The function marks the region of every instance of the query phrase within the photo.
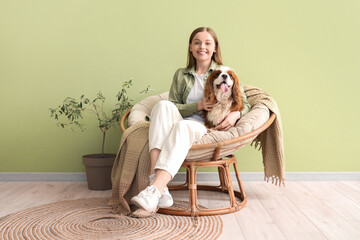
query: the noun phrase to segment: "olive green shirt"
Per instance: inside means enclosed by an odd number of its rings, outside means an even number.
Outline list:
[[[180,68],[176,71],[174,75],[172,84],[169,91],[169,100],[175,104],[183,118],[197,113],[197,102],[193,103],[187,104],[186,103],[187,98],[191,90],[194,85],[195,79],[195,66],[191,68]],[[244,108],[241,112],[241,116],[243,116],[250,111],[251,107],[247,100],[246,95],[241,84],[241,91],[244,104]],[[213,60],[209,69],[205,75],[204,80],[205,82],[211,72],[221,65],[216,64]]]

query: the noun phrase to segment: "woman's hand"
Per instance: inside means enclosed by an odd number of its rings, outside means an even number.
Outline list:
[[[203,98],[199,103],[198,101],[197,110],[200,111],[202,110],[211,111],[213,107],[213,105],[211,102],[207,102],[205,98]]]
[[[236,112],[231,112],[221,123],[214,128],[214,130],[226,131],[228,130],[235,125],[236,121],[240,118],[240,112],[238,111],[234,111]]]

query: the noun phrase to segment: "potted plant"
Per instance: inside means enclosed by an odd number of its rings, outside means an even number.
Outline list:
[[[69,97],[66,98],[61,105],[56,108],[50,108],[51,115],[50,117],[56,119],[58,127],[69,128],[74,131],[76,129],[85,130],[84,125],[81,121],[84,116],[83,114],[87,112],[96,116],[98,120],[98,126],[102,134],[102,140],[101,153],[93,154],[89,154],[82,156],[83,162],[85,166],[88,188],[94,190],[104,190],[111,189],[111,169],[116,156],[116,154],[108,153],[104,153],[105,140],[107,131],[118,124],[124,112],[132,106],[131,101],[128,97],[126,89],[130,88],[132,85],[132,79],[123,83],[121,89],[116,96],[118,101],[110,114],[106,114],[103,107],[104,106],[105,98],[100,90],[95,98],[91,100],[82,95],[79,100]],[[140,93],[146,93],[150,90],[149,86]]]

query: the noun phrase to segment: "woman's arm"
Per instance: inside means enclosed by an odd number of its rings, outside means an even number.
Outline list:
[[[183,70],[182,69],[178,69],[175,73],[173,79],[172,85],[171,85],[169,93],[169,101],[170,101],[175,104],[183,118],[197,113],[198,111],[198,103],[195,103],[187,104],[183,102],[183,96],[187,87],[186,83],[183,78],[184,78]]]

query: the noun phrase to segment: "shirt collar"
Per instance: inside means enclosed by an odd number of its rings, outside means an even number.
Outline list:
[[[221,65],[219,65],[214,61],[212,60],[211,64],[207,73],[210,73],[218,67]],[[187,73],[192,75],[195,76],[195,64],[193,67],[189,68],[186,69],[184,73]]]

